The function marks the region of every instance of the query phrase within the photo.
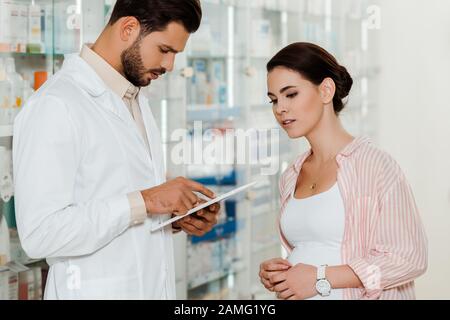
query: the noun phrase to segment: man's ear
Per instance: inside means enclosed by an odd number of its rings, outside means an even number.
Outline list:
[[[336,91],[336,86],[334,80],[328,77],[323,80],[319,87],[319,90],[322,101],[324,104],[328,104],[332,102]]]
[[[117,22],[119,25],[119,31],[121,40],[125,42],[129,42],[134,43],[139,36],[140,34],[140,24],[138,20],[134,17],[123,17]]]

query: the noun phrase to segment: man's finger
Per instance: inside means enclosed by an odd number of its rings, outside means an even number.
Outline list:
[[[190,208],[193,208],[199,201],[199,199],[197,195],[187,189],[183,191],[184,196],[189,200],[192,207]]]
[[[208,225],[208,223],[202,219],[194,216],[192,216],[192,217],[188,223],[192,225],[198,229],[200,230],[204,230]]]
[[[188,225],[189,225],[197,231],[201,233],[209,232],[212,228],[212,224],[207,223],[199,219],[193,218],[186,222],[184,222]]]
[[[178,216],[181,216],[186,214],[189,209],[187,208],[188,202],[185,203],[186,200],[185,200],[182,198],[179,202],[176,208],[172,213]]]
[[[206,223],[215,224],[217,223],[217,216],[215,213],[205,212],[204,213],[202,209],[202,212],[197,212],[195,216],[195,218],[200,219],[206,222]]]
[[[205,208],[206,210],[207,211],[213,213],[218,213],[220,209],[220,205],[219,203],[215,203]]]
[[[183,214],[186,214],[191,208],[192,210],[193,205],[189,198],[187,196],[183,195],[181,199],[182,202],[185,208],[185,210]]]
[[[200,236],[201,235],[201,231],[196,228],[192,225],[188,223],[184,223],[180,225],[183,231],[190,235]]]
[[[201,184],[197,182],[190,180],[186,180],[186,185],[193,191],[199,192],[208,197],[211,199],[215,198],[215,195],[213,191],[207,188]]]

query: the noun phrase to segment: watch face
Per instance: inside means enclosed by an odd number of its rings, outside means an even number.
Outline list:
[[[330,292],[331,288],[330,283],[326,280],[319,280],[316,284],[316,290],[321,294],[326,294]]]

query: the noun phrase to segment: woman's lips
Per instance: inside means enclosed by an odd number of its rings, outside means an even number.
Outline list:
[[[283,127],[288,127],[292,125],[296,120],[291,119],[289,120],[283,120],[282,123]]]

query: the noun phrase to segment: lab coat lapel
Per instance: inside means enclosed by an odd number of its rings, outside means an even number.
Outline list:
[[[77,83],[79,87],[83,88],[93,99],[98,106],[107,110],[129,125],[133,123],[133,121],[130,114],[121,98],[112,92],[97,74],[77,53],[72,55],[67,55],[64,62],[63,68],[66,68],[70,70],[70,74]]]
[[[95,102],[98,106],[107,110],[112,113],[121,120],[128,124],[127,125],[131,126],[134,124],[130,114],[126,107],[124,103],[115,93],[107,91],[106,93],[98,97],[94,97]]]
[[[166,179],[165,178],[165,172],[164,157],[161,137],[160,132],[157,125],[147,99],[143,94],[139,94],[139,103],[144,122],[149,143],[152,157],[153,165],[155,171],[155,175],[157,178],[158,184],[164,183]]]

